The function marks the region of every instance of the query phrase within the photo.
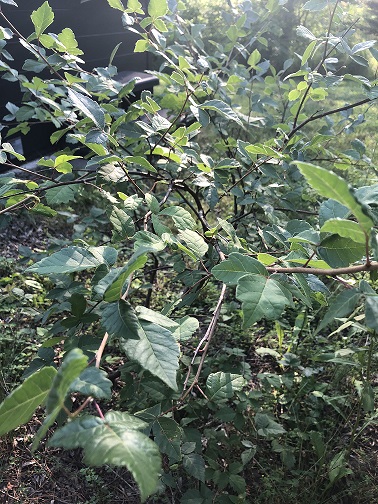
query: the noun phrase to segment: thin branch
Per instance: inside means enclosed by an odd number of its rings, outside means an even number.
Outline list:
[[[340,275],[345,274],[351,275],[359,272],[363,272],[378,271],[378,262],[372,262],[359,265],[340,268],[331,268],[325,269],[321,268],[295,267],[265,267],[269,273],[282,273],[287,274],[296,273],[311,274],[319,276],[323,275],[328,276],[336,276]]]
[[[213,336],[215,332],[220,314],[221,308],[223,304],[227,287],[225,284],[223,284],[219,298],[210,323],[206,332],[200,343],[202,345],[203,342],[206,341],[206,345],[205,345],[197,371],[193,381],[189,387],[185,390],[187,386],[189,380],[192,367],[193,361],[189,367],[186,379],[184,385],[184,391],[180,398],[178,402],[182,402],[198,384],[199,379]],[[197,354],[199,350],[199,345],[196,350]]]

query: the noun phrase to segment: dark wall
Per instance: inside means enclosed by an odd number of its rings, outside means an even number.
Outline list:
[[[58,33],[65,27],[71,28],[75,33],[80,49],[84,51],[85,68],[89,70],[97,66],[104,66],[108,64],[111,53],[115,46],[120,42],[122,43],[113,62],[120,70],[142,71],[149,68],[148,55],[144,53],[133,53],[137,35],[125,30],[122,24],[120,11],[111,8],[106,0],[90,0],[83,3],[78,0],[48,0],[55,14],[54,23],[45,31]],[[27,37],[32,33],[34,28],[30,18],[31,12],[43,4],[43,0],[17,0],[18,8],[1,2],[1,8],[4,13],[21,34]],[[18,84],[0,79],[0,118],[6,113],[4,106],[8,101],[18,104],[21,98]],[[14,58],[15,62],[8,62],[12,66],[20,70],[25,59],[31,57],[30,53],[19,44],[18,39],[14,38],[7,42],[6,48]],[[0,25],[6,26],[5,22],[0,17]]]
[[[85,62],[84,68],[90,70],[98,66],[107,66],[112,52],[116,45],[122,42],[113,61],[113,65],[117,66],[119,71],[137,71],[141,72],[149,68],[148,53],[134,53],[133,50],[138,36],[130,31],[126,31],[122,24],[120,11],[111,8],[106,0],[88,0],[82,3],[81,0],[49,0],[50,5],[54,12],[55,16],[53,24],[49,26],[46,32],[58,33],[64,28],[69,27],[74,31],[79,47],[84,53],[81,57]],[[51,148],[49,137],[54,130],[52,124],[33,124],[29,134],[15,137],[10,141],[17,142],[17,148],[21,153],[19,145],[27,159],[31,159],[49,152]],[[18,7],[7,4],[1,3],[1,9],[12,24],[23,36],[28,37],[34,30],[34,26],[30,18],[32,12],[42,5],[44,0],[17,0]],[[5,107],[6,103],[10,102],[17,105],[21,103],[22,95],[18,82],[10,82],[0,78],[0,122],[8,112]],[[10,62],[6,61],[10,66],[28,75],[22,68],[24,60],[33,56],[18,42],[17,36],[12,38],[5,47],[15,60]],[[52,75],[47,70],[37,75],[41,78],[48,78]],[[6,22],[0,16],[0,25],[7,26]],[[10,123],[3,122],[6,127]],[[142,0],[143,5],[147,2]]]

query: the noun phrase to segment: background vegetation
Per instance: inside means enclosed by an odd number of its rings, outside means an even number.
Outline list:
[[[31,15],[31,34],[20,34],[2,11],[0,71],[23,89],[23,103],[9,105],[3,124],[0,160],[5,170],[0,179],[2,250],[0,296],[1,337],[0,418],[4,500],[39,503],[54,498],[69,502],[124,502],[233,503],[366,503],[378,500],[376,437],[377,352],[376,333],[378,326],[377,263],[376,82],[377,52],[374,39],[374,17],[364,14],[375,5],[326,0],[249,2],[183,2],[151,0],[146,10],[137,0],[108,0],[108,6],[118,10],[125,27],[140,34],[135,52],[151,51],[161,86],[133,102],[133,84],[117,83],[115,66],[82,71],[82,55],[72,30],[52,34],[54,14],[47,1]],[[27,131],[36,122],[54,123],[53,155],[37,161],[37,170],[30,173],[6,136]],[[15,71],[7,42],[16,36],[31,54],[22,72]]]

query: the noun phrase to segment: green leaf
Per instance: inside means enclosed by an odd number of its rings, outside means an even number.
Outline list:
[[[148,6],[148,13],[152,18],[156,18],[161,17],[167,14],[168,10],[167,0],[150,0]]]
[[[199,234],[193,231],[187,229],[184,231],[179,231],[178,237],[185,242],[189,250],[193,252],[196,258],[200,259],[205,255],[208,250],[208,246],[204,239]]]
[[[171,206],[166,208],[159,212],[159,215],[166,215],[171,216],[176,226],[180,230],[188,230],[186,229],[192,230],[196,228],[196,222],[188,211],[178,206]]]
[[[308,60],[312,55],[314,50],[317,43],[317,40],[312,40],[314,41],[311,41],[305,50],[303,54],[301,62],[301,66],[303,66]]]
[[[138,431],[148,426],[144,422],[126,413],[116,412],[108,412],[103,419],[97,417],[86,415],[70,422],[56,432],[52,437],[49,443],[50,446],[72,449],[80,447],[84,449],[84,460],[88,465],[97,466],[108,464],[119,466],[125,466],[132,474],[140,490],[142,502],[150,495],[156,491],[161,468],[161,459],[157,445],[146,435]]]
[[[86,249],[74,246],[71,246],[54,253],[50,256],[43,259],[26,269],[27,272],[37,273],[41,275],[46,275],[70,273],[90,269],[99,266],[100,262]]]
[[[140,325],[134,310],[126,300],[119,299],[119,301],[114,303],[109,303],[105,308],[102,313],[101,321],[103,326],[110,336],[117,338],[121,338],[125,341],[129,339],[139,339],[139,333]]]
[[[36,36],[39,37],[46,29],[49,26],[53,23],[54,18],[54,14],[47,0],[36,10],[31,13],[31,19],[34,25]]]
[[[34,451],[37,447],[40,441],[46,434],[48,429],[54,422],[63,406],[72,383],[88,365],[88,359],[79,348],[75,348],[67,353],[60,368],[56,374],[46,400],[46,409],[47,415],[42,425],[39,429],[33,441],[32,450]]]
[[[360,298],[360,293],[355,289],[346,289],[341,292],[330,302],[329,307],[322,320],[316,330],[316,334],[325,327],[327,327],[335,318],[339,318],[349,316],[354,310]]]
[[[82,112],[84,116],[89,118],[93,121],[96,126],[102,130],[105,126],[105,115],[103,110],[98,103],[83,94],[76,91],[68,87],[68,96],[72,103]]]
[[[268,272],[262,264],[254,258],[236,252],[230,254],[227,260],[222,261],[221,263],[213,267],[212,273],[217,280],[219,280],[228,285],[236,285],[242,277],[248,274],[260,274],[264,276],[268,276]]]
[[[125,9],[123,5],[121,0],[107,0],[109,5],[113,8],[119,10],[124,11]]]
[[[240,391],[246,383],[242,375],[221,372],[211,373],[208,377],[206,382],[207,396],[210,400],[215,401],[219,401],[227,399],[233,397],[236,391]]]
[[[144,168],[149,172],[156,173],[157,171],[151,163],[145,158],[141,156],[126,156],[122,159],[127,163],[133,163],[138,165]]]
[[[255,49],[250,55],[248,59],[247,64],[253,68],[255,68],[261,59],[261,53],[257,50],[259,49]]]
[[[0,405],[0,436],[8,432],[29,421],[37,407],[43,403],[50,389],[53,379],[56,374],[55,368],[51,367],[44,367],[30,376],[8,396],[5,399]]]
[[[327,220],[332,219],[340,218],[341,219],[346,219],[350,213],[349,209],[347,207],[332,199],[324,201],[320,206],[319,211],[319,225],[322,226]]]
[[[322,196],[333,199],[345,206],[352,212],[365,232],[370,233],[373,223],[369,216],[363,211],[363,208],[349,188],[346,181],[334,173],[318,166],[307,163],[296,161],[295,163],[310,185]]]
[[[320,11],[329,6],[329,0],[309,0],[304,4],[303,8],[304,10],[308,10],[312,12]]]
[[[336,454],[331,461],[329,465],[328,472],[330,483],[334,483],[346,475],[351,473],[351,470],[346,468],[346,452],[347,451],[343,450]]]
[[[153,425],[153,433],[155,437],[155,441],[159,447],[160,451],[168,456],[170,465],[174,464],[180,461],[182,457],[181,452],[181,443],[182,431],[180,427],[172,418],[164,417],[158,417]]]
[[[357,243],[361,243],[365,244],[367,235],[364,232],[360,225],[355,222],[344,219],[336,218],[327,220],[320,230],[320,232],[327,232],[337,234],[342,237],[350,239]]]
[[[63,203],[67,203],[75,200],[75,196],[77,193],[77,186],[67,185],[69,186],[61,186],[53,187],[47,190],[45,194],[48,205],[58,205]]]
[[[378,296],[374,295],[367,295],[365,301],[365,323],[369,328],[374,330],[374,331],[378,332]]]
[[[345,267],[361,259],[366,254],[366,248],[364,243],[357,243],[351,239],[342,237],[338,235],[332,235],[322,240],[317,250],[319,255],[326,263],[335,268],[340,267]]]
[[[223,101],[214,99],[215,100],[209,100],[200,105],[198,109],[207,110],[212,110],[220,114],[228,119],[233,121],[242,126],[244,126],[242,122],[235,112],[233,111],[231,107],[224,102]]]
[[[284,310],[286,305],[291,304],[292,301],[286,291],[285,292],[277,281],[271,278],[256,274],[250,274],[239,279],[236,291],[236,298],[242,302],[243,318],[244,318],[243,327],[246,328],[265,317],[266,319],[271,320],[277,319]]]
[[[139,52],[144,52],[148,49],[149,45],[149,44],[148,40],[141,39],[137,41],[135,45],[134,52],[138,53]]]
[[[109,219],[113,227],[113,240],[118,241],[122,241],[123,239],[132,237],[135,233],[135,229],[133,221],[131,217],[123,210],[113,206]]]
[[[92,396],[101,399],[111,399],[111,394],[112,382],[107,378],[107,374],[106,372],[95,367],[88,367],[81,373],[79,377],[74,380],[71,385],[69,391],[72,392],[78,392],[87,396]]]
[[[269,415],[264,413],[256,413],[255,418],[255,423],[257,432],[260,436],[267,437],[285,434],[286,430]]]
[[[104,264],[110,267],[115,264],[118,256],[118,251],[114,247],[106,246],[89,246],[88,251],[98,260],[99,264]]]
[[[204,459],[200,454],[196,453],[190,453],[183,456],[183,466],[186,472],[191,476],[204,483],[205,483],[205,463]]]
[[[138,330],[139,340],[133,339],[127,340],[121,339],[120,344],[121,348],[125,351],[129,358],[139,363],[143,368],[159,378],[171,388],[177,391],[176,375],[178,368],[178,360],[180,349],[175,339],[170,331],[158,325],[151,323],[142,321],[139,326]]]
[[[147,256],[145,253],[141,255],[133,255],[123,268],[121,268],[115,276],[113,274],[111,275],[112,283],[106,288],[104,296],[104,300],[110,303],[116,301],[120,299],[123,293],[123,288],[126,281],[129,276],[135,271],[142,268],[145,264],[147,260]],[[106,277],[103,278],[104,282],[106,281]]]

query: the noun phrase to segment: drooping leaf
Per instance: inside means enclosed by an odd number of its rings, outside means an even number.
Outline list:
[[[46,434],[48,429],[53,423],[57,417],[60,411],[63,407],[72,382],[77,378],[86,367],[88,363],[88,359],[80,349],[76,348],[67,353],[60,368],[56,374],[46,400],[46,409],[47,415],[42,425],[39,429],[34,439],[32,447],[33,451],[36,449],[40,441]]]
[[[200,259],[205,255],[208,250],[208,246],[202,236],[195,232],[188,229],[184,231],[180,231],[178,235],[180,239],[184,241],[190,251],[194,254],[196,258]]]
[[[52,254],[52,255],[41,260],[26,269],[27,272],[37,273],[41,275],[49,275],[69,273],[85,270],[98,267],[100,263],[88,250],[81,247],[70,246]]]
[[[370,328],[377,332],[378,332],[378,296],[374,295],[366,296],[365,303],[365,324]]]
[[[356,222],[343,219],[335,218],[337,219],[330,219],[326,221],[320,230],[320,232],[327,232],[337,234],[342,237],[348,238],[357,243],[361,243],[365,244],[367,235],[366,235],[361,227]]]
[[[182,431],[179,425],[171,418],[165,417],[161,417],[157,418],[152,427],[156,442],[161,452],[166,454],[169,458],[169,463],[174,464],[180,461],[182,457],[181,452],[181,443]]]
[[[236,391],[240,391],[246,383],[242,375],[220,372],[216,373],[211,373],[208,377],[206,383],[206,387],[207,391],[206,394],[209,400],[216,401],[232,398]]]
[[[18,4],[13,0],[0,0],[0,2],[18,7]]]
[[[322,196],[333,199],[345,206],[352,212],[365,232],[369,233],[373,223],[371,219],[363,210],[363,208],[354,195],[350,190],[346,181],[334,173],[328,170],[312,164],[296,161],[295,163],[310,185]]]
[[[108,304],[103,311],[101,319],[102,324],[111,337],[121,338],[125,341],[129,339],[139,339],[139,330],[140,326],[134,310],[130,304],[126,301],[119,299],[117,302],[113,302]]]
[[[364,243],[357,243],[351,239],[342,237],[338,235],[332,235],[322,240],[317,250],[319,255],[326,263],[335,268],[340,267],[345,267],[363,258],[366,252],[366,247]]]
[[[82,112],[84,116],[90,118],[99,129],[104,129],[105,124],[105,115],[103,110],[98,103],[93,100],[87,96],[72,89],[68,87],[68,96],[72,103]]]
[[[205,461],[203,457],[197,453],[190,453],[183,456],[183,466],[186,472],[191,476],[204,483],[205,483]]]
[[[265,317],[267,320],[273,320],[279,317],[287,305],[293,301],[282,288],[276,280],[257,274],[250,274],[239,279],[237,287],[236,294],[237,299],[242,302],[243,318],[244,318],[243,327],[246,328]]]
[[[31,19],[34,25],[35,31],[38,38],[53,22],[54,18],[54,14],[47,0],[36,10],[31,13]]]
[[[126,156],[122,159],[127,163],[133,163],[138,165],[144,168],[148,171],[153,173],[157,172],[156,168],[145,158],[141,156]]]
[[[80,447],[84,449],[84,460],[88,465],[97,466],[108,464],[119,466],[125,466],[132,474],[140,490],[142,502],[156,490],[161,467],[161,459],[157,445],[146,435],[138,431],[148,426],[144,422],[126,413],[116,412],[107,412],[104,419],[87,415],[72,421],[55,432],[49,442],[50,446],[72,449]]]
[[[77,187],[68,185],[70,186],[61,186],[53,187],[46,191],[46,200],[49,205],[56,205],[69,202],[75,200],[75,196],[77,193]]]
[[[329,307],[322,320],[317,328],[316,332],[318,332],[329,325],[335,318],[339,318],[348,316],[352,313],[356,306],[360,298],[360,293],[355,289],[345,289],[336,296],[330,303]]]
[[[73,381],[70,387],[70,392],[78,392],[87,396],[92,396],[101,399],[109,399],[111,395],[112,382],[107,378],[107,374],[106,372],[95,367],[87,367],[80,375],[80,376]]]
[[[200,105],[199,108],[203,110],[211,110],[216,112],[230,120],[234,121],[241,126],[243,126],[242,122],[235,112],[233,111],[231,107],[221,100],[213,99],[214,100],[209,100]]]
[[[120,268],[116,275],[110,275],[111,282],[106,288],[104,296],[104,300],[110,303],[118,300],[121,298],[124,285],[128,277],[135,271],[142,268],[145,264],[147,260],[147,254],[138,255],[140,256],[134,254],[126,264],[123,268]],[[106,282],[106,276],[103,280]]]
[[[331,483],[334,483],[340,479],[344,476],[351,473],[351,470],[346,467],[346,451],[342,450],[335,455],[331,461],[329,465],[328,472],[329,479]]]
[[[255,423],[257,431],[260,436],[267,437],[284,434],[286,431],[282,426],[282,425],[277,422],[273,419],[271,415],[263,413],[256,413],[255,418]]]
[[[236,285],[242,276],[249,274],[259,274],[264,276],[268,276],[268,273],[263,264],[255,259],[237,252],[230,254],[227,260],[222,261],[221,263],[213,267],[212,272],[215,278],[229,285]]]
[[[111,213],[109,219],[113,227],[113,240],[120,241],[126,238],[132,237],[135,233],[135,229],[134,224],[132,219],[125,211],[114,206]]]
[[[56,369],[52,367],[44,367],[30,376],[18,387],[9,395],[5,399],[0,405],[0,436],[8,432],[29,421],[37,407],[44,402],[52,383],[53,379],[56,374]]]
[[[192,230],[196,228],[196,222],[188,211],[178,206],[171,206],[166,208],[159,212],[159,215],[166,215],[171,216],[176,226],[180,230],[188,230],[186,229]]]
[[[126,340],[122,339],[120,343],[121,348],[125,351],[129,358],[139,363],[143,368],[159,378],[171,388],[177,391],[176,375],[178,368],[179,346],[170,331],[162,327],[152,323],[141,321],[138,330],[139,340],[133,339]]]
[[[340,218],[341,219],[346,219],[350,213],[349,209],[347,207],[332,199],[329,199],[321,203],[319,210],[319,226],[323,226],[326,221],[332,219]]]

